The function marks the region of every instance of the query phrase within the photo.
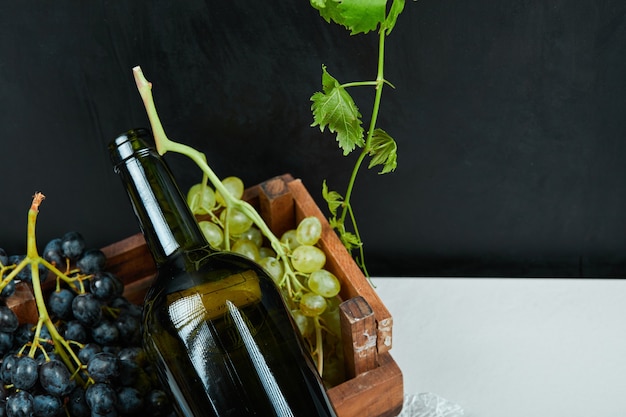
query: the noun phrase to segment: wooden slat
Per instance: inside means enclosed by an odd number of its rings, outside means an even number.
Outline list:
[[[340,306],[340,313],[341,329],[346,372],[347,378],[353,378],[358,375],[371,370],[378,366],[377,350],[377,337],[375,316],[373,311],[363,297],[358,296],[345,301]]]
[[[259,191],[259,211],[265,222],[275,235],[280,238],[284,232],[293,228],[295,223],[294,212],[294,204],[293,197],[287,185],[284,177],[276,177],[260,184]]]
[[[404,395],[402,374],[399,368],[388,352],[379,355],[379,367],[359,375],[326,391],[339,417],[386,417],[397,416],[402,408]]]
[[[18,317],[20,324],[28,323],[35,324],[37,323],[39,317],[33,293],[30,285],[23,282],[16,283],[16,285],[14,294],[6,299],[6,304]]]

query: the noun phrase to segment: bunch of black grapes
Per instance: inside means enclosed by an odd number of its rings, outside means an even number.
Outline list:
[[[6,304],[6,299],[15,293],[15,281],[31,282],[30,268],[23,269],[0,293],[0,416],[19,417],[26,416],[47,417],[64,416],[81,417],[150,415],[155,416],[173,416],[173,410],[165,392],[161,387],[141,345],[141,308],[129,302],[123,295],[123,283],[114,275],[104,270],[106,259],[104,253],[98,249],[86,249],[84,239],[80,233],[70,232],[47,243],[41,256],[62,271],[71,269],[71,274],[86,277],[80,286],[73,288],[65,284],[55,287],[48,296],[47,309],[59,334],[68,342],[81,363],[73,375],[55,349],[55,343],[47,327],[43,326],[39,335],[35,335],[36,323],[19,323],[18,317]],[[0,248],[0,265],[3,269],[2,280],[8,275],[9,267],[20,262],[24,255],[8,255]],[[31,347],[36,337],[40,346],[31,354]],[[44,279],[49,272],[43,267],[39,276]]]

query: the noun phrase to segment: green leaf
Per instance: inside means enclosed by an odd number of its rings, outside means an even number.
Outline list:
[[[332,21],[349,29],[351,34],[366,33],[375,29],[385,20],[386,6],[386,0],[310,0],[311,6],[318,10],[321,16],[328,22]]]
[[[367,33],[377,28],[379,24],[385,20],[386,8],[386,0],[341,0],[338,7],[341,17],[341,21],[336,23],[342,24],[350,30],[352,35],[360,33]]]
[[[368,167],[370,169],[374,166],[379,165],[383,165],[383,169],[379,173],[380,175],[394,171],[397,165],[397,145],[394,139],[383,130],[378,128],[374,130],[371,142],[371,146],[369,154],[372,158]]]
[[[405,5],[405,0],[393,0],[388,16],[382,24],[381,29],[385,31],[388,36],[395,26],[397,19],[399,15],[403,10]]]
[[[325,179],[322,185],[322,195],[324,199],[327,203],[330,211],[333,216],[336,216],[336,212],[338,207],[340,207],[343,203],[343,198],[338,192],[334,191],[329,191]]]
[[[362,246],[362,243],[358,237],[354,234],[353,233],[344,231],[340,234],[340,239],[348,251],[352,250],[361,246]]]
[[[310,0],[312,7],[318,10],[322,18],[328,23],[331,21],[336,22],[341,20],[341,16],[338,7],[339,3],[334,0]]]
[[[330,132],[337,133],[336,139],[345,156],[355,149],[356,146],[361,147],[364,145],[364,140],[361,116],[354,101],[345,88],[341,87],[337,80],[328,73],[325,66],[323,66],[322,82],[323,92],[316,92],[311,98],[312,104],[311,108],[314,118],[314,122],[311,126],[319,125],[321,131],[328,127]]]

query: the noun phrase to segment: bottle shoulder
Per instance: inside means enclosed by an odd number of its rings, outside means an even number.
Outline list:
[[[274,282],[267,274],[264,269],[255,262],[241,255],[232,252],[222,251],[216,251],[210,248],[200,248],[192,251],[181,252],[169,257],[167,261],[158,267],[156,276],[148,295],[154,297],[156,293],[168,294],[185,290],[195,286],[214,283],[215,287],[227,286],[235,282],[249,279],[252,275],[261,287],[274,286]]]

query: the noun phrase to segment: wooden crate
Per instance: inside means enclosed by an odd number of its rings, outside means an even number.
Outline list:
[[[379,417],[396,416],[401,411],[403,400],[403,381],[401,371],[389,353],[392,343],[392,317],[360,269],[343,246],[335,233],[330,227],[323,214],[300,180],[287,174],[267,181],[247,189],[243,197],[257,209],[273,232],[279,236],[285,231],[294,227],[303,217],[315,215],[324,225],[319,245],[327,255],[326,268],[337,276],[342,285],[341,323],[348,380],[328,390],[328,394],[339,417]],[[125,296],[131,301],[141,305],[145,293],[155,275],[155,265],[147,248],[143,235],[139,233],[101,249],[107,257],[107,270],[117,275],[125,284]]]

